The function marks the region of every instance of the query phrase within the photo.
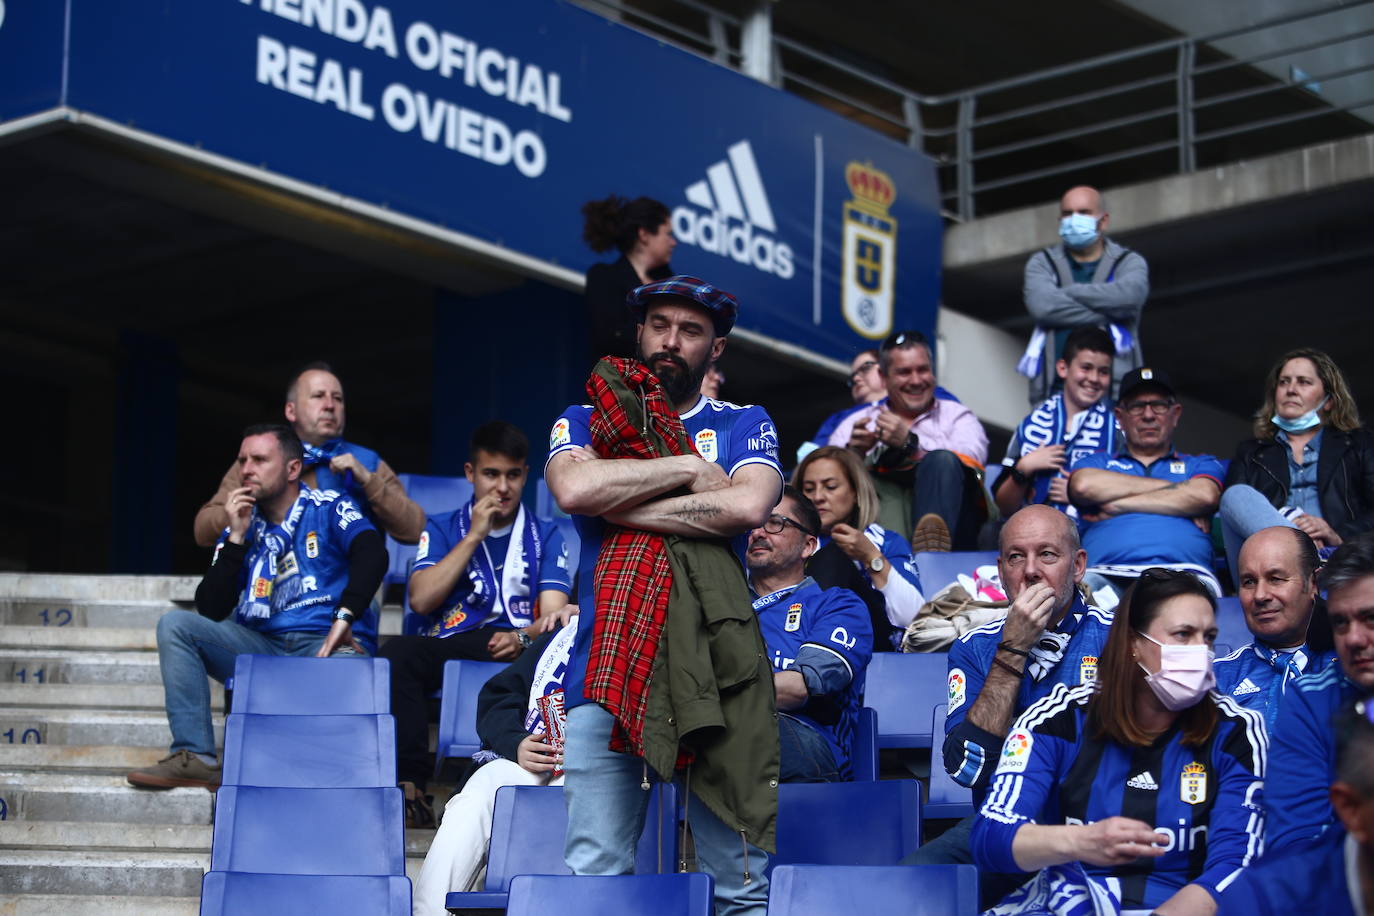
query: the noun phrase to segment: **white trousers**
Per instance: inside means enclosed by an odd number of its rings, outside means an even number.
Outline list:
[[[496,791],[503,786],[563,785],[563,776],[548,781],[547,776],[530,773],[511,760],[496,759],[478,768],[460,792],[451,798],[413,889],[413,916],[447,916],[445,905],[447,894],[452,891],[481,890],[477,883],[484,878],[491,831]]]

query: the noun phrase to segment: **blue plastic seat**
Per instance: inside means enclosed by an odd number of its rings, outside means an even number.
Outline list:
[[[971,790],[955,782],[946,771],[943,760],[943,740],[948,707],[942,704],[935,707],[933,717],[933,737],[928,798],[923,809],[923,820],[950,818],[964,818],[974,812]]]
[[[774,870],[771,879],[768,908],[769,916],[832,916],[849,913],[872,914],[903,914],[907,916],[974,916],[978,911],[977,869],[971,865],[944,865],[863,867],[841,866],[786,865]]]
[[[505,908],[512,878],[520,874],[570,875],[564,860],[564,847],[567,817],[562,787],[505,786],[497,790],[484,891],[450,893],[445,900],[448,909]],[[636,873],[643,876],[674,871],[677,856],[676,833],[677,792],[672,784],[660,784],[653,790],[636,856]]]
[[[713,882],[709,874],[695,873],[598,877],[583,876],[519,875],[512,882],[507,916],[640,916],[710,916],[713,912]]]
[[[225,785],[314,788],[349,788],[388,787],[397,785],[394,718],[390,715],[294,716],[230,714],[226,719],[222,778]]]
[[[390,683],[389,662],[385,659],[350,657],[320,659],[245,654],[237,656],[234,678],[234,713],[273,715],[359,715],[390,714]]]
[[[438,779],[447,759],[458,757],[468,757],[481,748],[481,740],[476,732],[477,702],[481,688],[492,676],[505,668],[507,663],[466,660],[452,660],[445,663],[441,699],[434,778]]]
[[[433,476],[413,474],[396,474],[410,499],[417,503],[429,517],[461,508],[472,497],[473,487],[464,477]],[[402,544],[388,534],[385,540],[389,558],[388,570],[384,578],[385,583],[405,583],[417,549],[415,544]]]
[[[243,913],[258,916],[297,916],[304,913],[327,913],[333,916],[409,916],[412,911],[412,894],[410,881],[402,876],[308,876],[210,871],[203,878],[200,916],[238,916]]]
[[[852,778],[856,781],[871,781],[879,779],[878,726],[878,717],[875,709],[865,706],[860,708],[855,730],[852,737],[851,758]]]
[[[931,710],[934,705],[947,703],[948,694],[947,653],[874,653],[866,673],[864,705],[877,710],[878,742],[881,748],[925,748],[931,745]]]
[[[971,575],[977,567],[985,565],[995,565],[998,559],[997,551],[967,551],[965,552],[919,552],[914,557],[921,583],[923,594],[927,600],[949,584],[956,582],[959,574]]]
[[[914,780],[885,780],[869,782],[812,783],[787,783],[780,785],[777,830],[778,851],[770,860],[770,868],[782,864],[891,865],[917,849],[921,838],[921,785]]]
[[[403,798],[400,788],[271,788],[244,786],[223,786],[217,792],[211,866],[216,871],[306,875],[405,875]]]
[[[1243,609],[1239,597],[1228,596],[1218,599],[1216,616],[1218,628],[1215,650],[1218,657],[1249,644],[1255,640],[1247,625]]]

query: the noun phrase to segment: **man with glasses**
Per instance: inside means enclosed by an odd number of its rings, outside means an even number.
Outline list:
[[[749,533],[746,559],[755,612],[773,664],[779,724],[781,781],[830,781],[852,778],[850,765],[852,741],[864,686],[864,673],[872,653],[872,630],[866,607],[851,590],[839,588],[823,589],[805,573],[805,561],[818,549],[819,514],[808,498],[788,485],[781,500],[764,524]]]
[[[1116,453],[1101,452],[1085,456],[1073,464],[1068,487],[1070,500],[1078,510],[1089,564],[1086,580],[1105,607],[1122,594],[1131,581],[1149,566],[1192,571],[1220,597],[1221,588],[1212,571],[1213,545],[1207,531],[1220,499],[1222,468],[1215,456],[1181,454],[1173,448],[1173,435],[1183,411],[1169,380],[1163,371],[1143,366],[1126,374],[1115,414],[1126,440]]]
[[[828,444],[850,448],[862,456],[874,478],[881,499],[880,524],[900,532],[913,531],[912,551],[973,549],[986,508],[979,473],[987,459],[988,437],[977,417],[963,404],[938,398],[931,346],[919,331],[904,331],[886,338],[879,351],[879,365],[887,396],[844,419],[831,435]]]
[[[1077,186],[1067,191],[1060,200],[1058,233],[1062,242],[1031,254],[1024,268],[1023,301],[1036,326],[1017,371],[1030,379],[1030,403],[1042,401],[1061,386],[1055,375],[1056,359],[1062,354],[1068,333],[1076,328],[1093,327],[1109,332],[1114,343],[1113,381],[1121,380],[1127,371],[1140,366],[1143,359],[1138,338],[1141,313],[1149,292],[1148,264],[1143,256],[1110,240],[1105,234],[1110,220],[1103,195],[1090,186]]]

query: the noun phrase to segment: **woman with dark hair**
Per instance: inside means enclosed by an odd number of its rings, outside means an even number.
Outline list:
[[[587,305],[589,342],[593,362],[606,355],[631,356],[635,347],[634,324],[626,304],[626,294],[638,286],[665,279],[673,275],[669,262],[675,245],[667,206],[646,196],[630,200],[613,195],[603,200],[591,201],[583,205],[584,224],[583,239],[597,253],[614,249],[621,253],[615,262],[594,264],[587,272],[584,298]]]
[[[807,570],[824,587],[858,587],[845,582],[824,582],[827,559],[836,552],[862,576],[863,593],[876,592],[878,600],[867,603],[883,612],[873,615],[875,651],[889,651],[925,602],[908,541],[899,534],[877,524],[878,498],[869,476],[857,455],[849,449],[828,445],[808,453],[793,473],[793,484],[810,499],[821,517],[820,546]]]
[[[1264,771],[1267,741],[1261,717],[1213,691],[1211,645],[1216,635],[1215,600],[1209,588],[1190,573],[1151,567],[1131,587],[1117,612],[1092,685],[1061,686],[1026,710],[1011,728],[992,784],[971,836],[977,865],[996,872],[1041,872],[995,909],[996,913],[1048,913],[1050,899],[1078,893],[1113,909],[1178,914],[1214,914],[1218,894],[1262,852]]]
[[[1265,381],[1265,400],[1254,420],[1255,438],[1241,443],[1230,465],[1220,505],[1222,529],[1233,579],[1237,574],[1238,552],[1245,539],[1263,528],[1282,525],[1303,529],[1320,548],[1333,548],[1357,534],[1374,529],[1374,434],[1362,427],[1355,401],[1339,368],[1326,353],[1309,347],[1286,352],[1271,368]]]

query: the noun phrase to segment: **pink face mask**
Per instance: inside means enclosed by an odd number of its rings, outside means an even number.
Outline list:
[[[1166,709],[1177,712],[1195,705],[1216,683],[1212,664],[1214,653],[1208,645],[1165,645],[1136,630],[1139,636],[1159,646],[1161,651],[1160,671],[1152,673],[1137,661],[1146,675],[1145,681]]]

